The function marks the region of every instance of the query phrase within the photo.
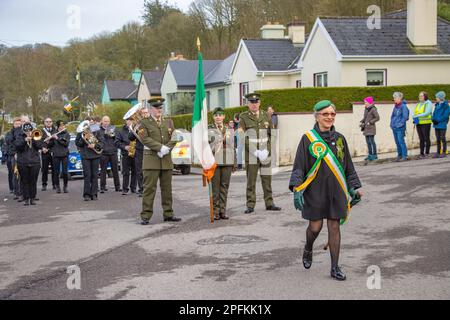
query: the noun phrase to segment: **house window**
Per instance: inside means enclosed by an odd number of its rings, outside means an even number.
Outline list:
[[[245,97],[248,93],[249,95],[249,83],[247,82],[245,83],[241,83],[240,86],[240,102],[241,106],[247,105],[246,104],[247,102]]]
[[[328,87],[328,73],[326,72],[322,73],[320,73],[314,74],[314,86],[317,87]]]
[[[387,74],[387,70],[366,70],[367,74],[367,86],[386,86],[387,84],[386,78]]]
[[[225,108],[225,89],[219,89],[218,92],[218,103],[220,108]]]
[[[297,80],[296,83],[296,88],[301,88],[302,87],[302,83],[301,80]]]
[[[207,91],[206,94],[207,108],[209,112],[211,109],[211,95],[210,91]]]

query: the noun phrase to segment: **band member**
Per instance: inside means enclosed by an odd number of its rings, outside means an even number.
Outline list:
[[[63,184],[63,192],[68,194],[68,159],[69,151],[70,135],[66,129],[65,124],[61,119],[56,122],[57,129],[57,133],[51,136],[50,141],[48,144],[51,149],[53,160],[53,168],[55,171],[53,184],[56,186],[56,190],[58,194],[61,193],[60,183],[60,179],[61,169],[62,167]]]
[[[209,141],[218,166],[215,171],[215,172],[212,182],[214,209],[215,220],[228,220],[229,218],[226,213],[227,200],[229,187],[232,173],[236,170],[237,166],[234,149],[234,129],[227,129],[227,128],[224,122],[225,118],[225,111],[221,108],[216,108],[213,112],[214,120],[214,124],[209,126]]]
[[[56,133],[56,128],[54,128],[52,119],[47,117],[44,121],[43,136],[42,138],[44,142],[41,154],[42,162],[42,191],[47,191],[47,183],[48,179],[49,167],[51,167],[52,177],[52,182],[56,181],[55,180],[53,167],[53,160],[51,152],[47,142],[49,137]],[[53,190],[56,190],[56,185],[53,184]]]
[[[33,125],[29,122],[27,122],[22,125],[22,132],[20,133],[16,132],[14,143],[17,153],[17,161],[20,178],[21,188],[24,200],[24,205],[27,206],[36,204],[37,184],[41,163],[40,162],[39,150],[43,149],[43,144],[42,140],[37,140],[33,138]]]
[[[265,205],[267,211],[281,211],[281,208],[274,205],[272,193],[272,177],[270,172],[262,172],[262,168],[269,171],[271,167],[270,160],[270,153],[271,149],[270,138],[271,130],[273,127],[271,119],[266,112],[260,109],[261,103],[259,94],[254,93],[246,95],[249,111],[242,113],[240,117],[240,132],[246,133],[245,142],[245,156],[247,175],[247,209],[244,214],[253,214],[256,203],[256,183],[259,169],[261,170],[260,174],[264,196]]]
[[[100,130],[93,132],[89,129],[94,123],[92,118],[87,118],[87,122],[85,122],[87,129],[78,132],[75,143],[79,149],[82,160],[82,164],[84,177],[84,188],[83,193],[84,201],[94,200],[98,200],[98,173],[101,155],[101,150],[103,147],[104,141],[103,139],[104,135],[100,133]],[[91,137],[86,137],[86,133],[93,136]]]
[[[5,136],[5,149],[4,147],[5,154],[2,156],[6,156],[6,162],[8,170],[8,179],[10,191],[14,196],[14,200],[18,200],[21,195],[20,191],[19,178],[17,163],[16,149],[14,144],[15,136],[16,132],[21,131],[22,122],[20,118],[15,118],[13,122],[13,127]]]
[[[100,164],[101,169],[100,184],[101,194],[107,191],[106,185],[107,179],[107,169],[108,163],[110,163],[114,181],[115,189],[116,193],[121,191],[120,185],[120,181],[118,169],[118,150],[115,144],[116,127],[110,124],[110,119],[108,116],[104,116],[101,122],[100,131],[104,138],[103,152],[101,157]]]
[[[306,269],[311,269],[313,258],[313,246],[322,229],[324,219],[327,219],[328,235],[328,241],[331,257],[331,277],[341,281],[346,280],[346,275],[340,268],[338,264],[339,260],[341,237],[340,230],[340,222],[344,222],[348,217],[350,207],[358,203],[361,198],[361,193],[355,190],[361,188],[361,183],[355,170],[345,137],[336,131],[334,125],[336,114],[336,107],[329,101],[321,101],[314,107],[316,122],[314,129],[305,134],[300,141],[289,185],[294,194],[294,201],[296,209],[302,211],[302,217],[310,222],[306,233],[306,244],[303,255],[303,264]]]
[[[135,165],[137,182],[138,190],[138,194],[141,198],[143,194],[143,181],[144,179],[142,167],[143,167],[144,149],[144,145],[136,137],[131,131],[129,137],[130,141],[134,141],[136,142]],[[145,119],[150,117],[150,113],[147,107],[145,107],[140,110],[141,117]],[[134,129],[139,132],[140,128],[139,125]]]
[[[122,195],[127,195],[131,189],[131,193],[136,193],[136,183],[137,185],[135,161],[137,141],[131,142],[129,136],[131,132],[130,128],[132,125],[132,120],[126,120],[126,124],[122,128],[116,135],[115,144],[117,148],[121,150],[122,158],[122,164],[121,169],[123,177],[122,190]],[[130,179],[130,171],[131,173],[131,182]]]
[[[178,222],[182,220],[174,216],[172,205],[172,173],[174,168],[171,157],[171,151],[176,144],[172,139],[173,127],[173,121],[162,118],[162,110],[164,99],[160,98],[158,99],[152,99],[148,101],[151,106],[151,116],[141,121],[142,134],[141,138],[145,147],[143,168],[144,184],[143,202],[141,216],[142,220],[141,225],[148,225],[153,213],[153,204],[156,193],[158,180],[160,181],[162,204],[164,212],[164,222]]]

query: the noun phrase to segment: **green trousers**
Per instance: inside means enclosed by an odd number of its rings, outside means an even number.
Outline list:
[[[162,201],[162,205],[164,212],[164,218],[169,218],[173,216],[173,211],[172,204],[173,206],[172,193],[172,170],[143,170],[144,183],[143,184],[144,189],[143,192],[143,197],[141,217],[143,219],[150,220],[153,215],[153,206],[156,193],[158,180],[160,181],[161,195]]]
[[[247,207],[254,209],[256,204],[256,184],[258,173],[262,165],[260,164],[247,164],[246,168],[247,178]],[[272,175],[261,175],[261,180],[266,208],[274,204],[273,200],[272,191]]]
[[[232,172],[233,166],[219,166],[216,170],[214,176],[212,180],[213,200],[214,206],[214,211],[215,215],[226,214],[226,210],[228,193]]]

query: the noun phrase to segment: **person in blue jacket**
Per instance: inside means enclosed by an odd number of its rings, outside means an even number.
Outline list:
[[[434,158],[442,158],[446,157],[447,151],[447,145],[446,138],[447,126],[449,121],[450,115],[450,108],[448,100],[445,100],[446,96],[445,92],[441,91],[436,94],[437,102],[435,106],[435,110],[432,117],[432,121],[435,129],[437,144],[437,152]]]
[[[404,100],[402,92],[394,92],[393,96],[395,104],[391,117],[391,121],[390,126],[393,131],[395,142],[397,146],[398,157],[397,158],[397,162],[402,162],[408,160],[408,153],[406,144],[405,140],[406,132],[406,124],[409,119],[410,112],[409,111],[406,100]]]

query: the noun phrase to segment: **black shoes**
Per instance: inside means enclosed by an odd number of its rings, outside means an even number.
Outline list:
[[[56,191],[57,194],[61,194],[61,189],[62,188],[58,187],[57,186]]]
[[[67,186],[65,186],[63,187],[63,191],[66,195],[68,193],[68,189]]]
[[[254,209],[252,208],[247,208],[247,210],[243,213],[247,214],[251,214],[254,213]]]
[[[32,206],[36,205],[35,200],[33,199],[30,200],[30,205],[32,205]]]
[[[116,188],[115,191],[118,192],[122,192],[122,189],[120,188]]]
[[[22,202],[24,202],[24,206],[29,206],[30,205],[30,201],[31,200],[27,199]]]
[[[87,195],[85,196],[84,197],[84,201],[86,201],[86,202],[91,200],[91,197]]]
[[[41,191],[45,192],[46,190],[47,192],[47,186],[43,185]]]
[[[91,195],[91,200],[93,201],[97,201],[98,200],[98,196],[97,195],[93,195],[92,197]]]
[[[225,213],[221,213],[219,217],[221,220],[229,220],[229,218]]]
[[[280,211],[283,209],[274,205],[271,206],[267,207],[266,210],[269,211]]]
[[[332,267],[330,274],[331,274],[331,277],[339,281],[345,281],[346,279],[346,274],[341,270],[339,266],[335,267]]]
[[[164,218],[164,222],[179,222],[183,219],[179,218],[178,218],[174,216],[168,218]]]
[[[141,225],[146,226],[150,224],[149,220],[147,219],[142,219],[141,224]]]
[[[309,269],[311,268],[313,260],[313,252],[308,250],[304,249],[303,257],[302,259],[304,268],[308,270]]]
[[[108,190],[105,189],[101,189],[100,192],[102,194],[103,194]]]

